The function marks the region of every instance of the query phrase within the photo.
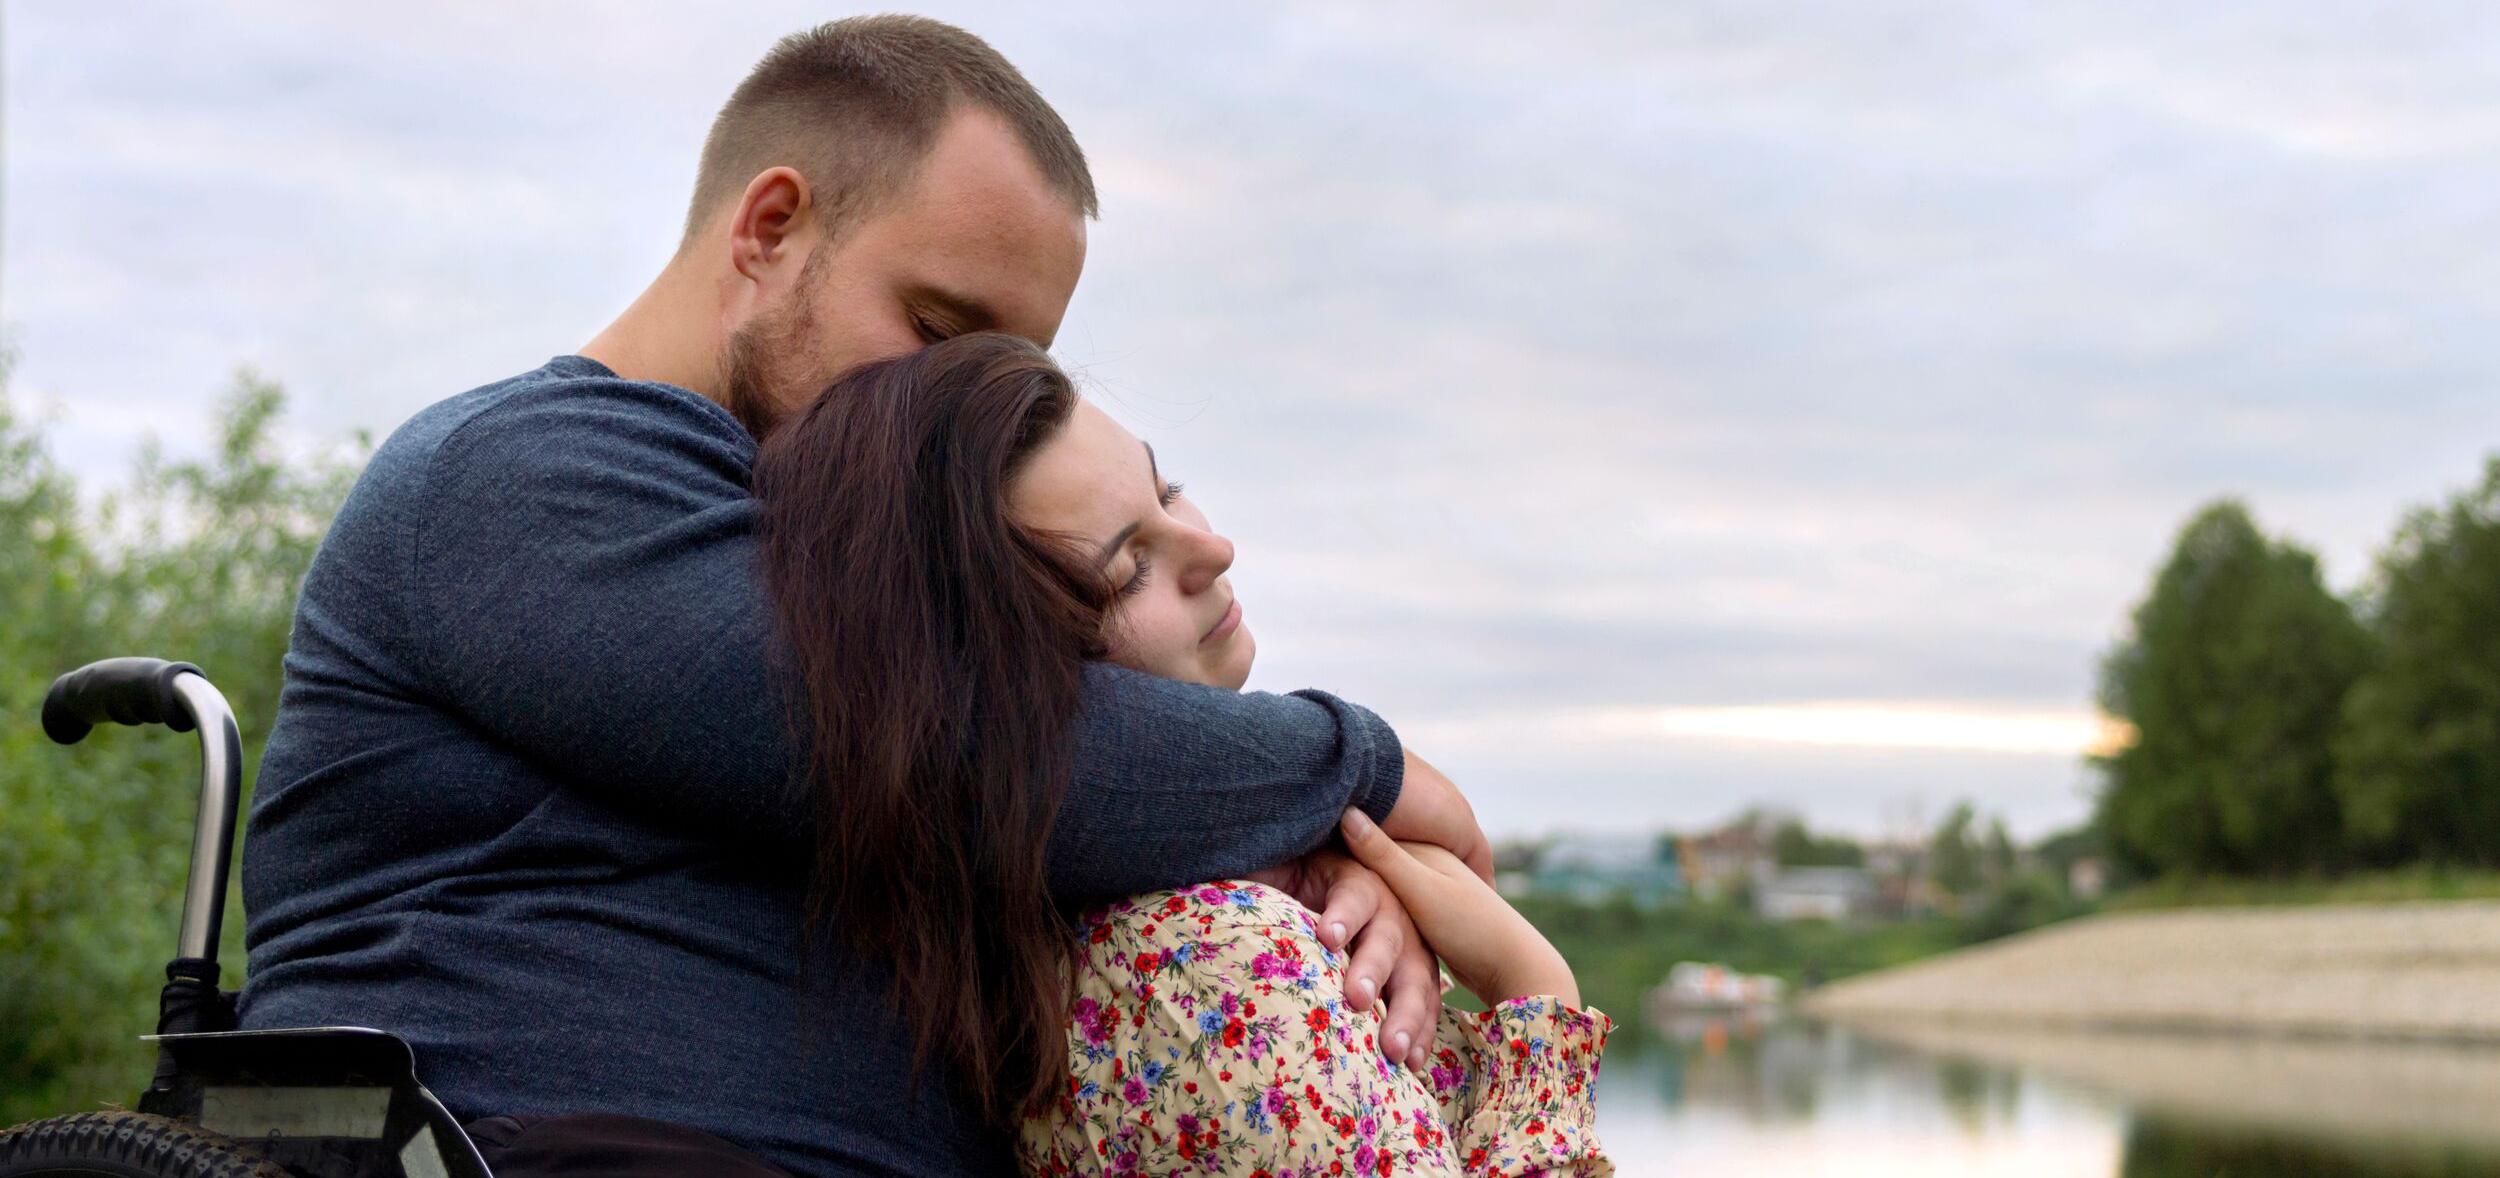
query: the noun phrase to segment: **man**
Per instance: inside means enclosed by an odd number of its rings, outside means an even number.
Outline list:
[[[708,136],[680,252],[629,309],[580,352],[420,412],[378,449],[306,579],[244,856],[252,971],[241,1011],[247,1027],[364,1023],[407,1037],[427,1081],[515,1174],[593,1147],[609,1171],[730,1173],[723,1137],[794,1173],[986,1174],[1010,1167],[1006,1139],[967,1116],[939,1076],[919,1084],[873,969],[811,949],[799,903],[806,804],[754,560],[754,508],[745,489],[758,438],[849,366],[985,328],[1050,342],[1078,278],[1095,197],[1081,151],[1051,108],[984,42],[916,17],[839,21],[784,40],[731,96]],[[1291,877],[1333,940],[1354,939],[1351,990],[1388,1006],[1384,1051],[1420,1055],[1438,1005],[1430,959],[1378,881],[1320,848],[1344,807],[1360,806],[1393,833],[1488,858],[1467,803],[1369,712],[1319,692],[1237,695],[1104,668],[1091,681],[1072,788],[1049,847],[1054,889],[1070,901],[1265,870]]]

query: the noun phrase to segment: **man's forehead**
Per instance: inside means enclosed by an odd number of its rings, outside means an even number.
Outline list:
[[[1040,172],[1029,152],[995,116],[974,109],[952,117],[910,187],[878,221],[889,246],[913,267],[930,293],[942,293],[994,314],[997,326],[1046,340],[1055,330],[1082,269],[1086,245],[1084,217]]]
[[[1011,232],[993,220],[958,225],[945,216],[900,216],[891,245],[894,266],[907,293],[940,301],[980,322],[964,325],[1015,331],[1048,346],[1081,273],[1084,253],[1082,220],[1022,233]]]

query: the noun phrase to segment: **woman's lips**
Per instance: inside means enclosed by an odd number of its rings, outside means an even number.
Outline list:
[[[1201,639],[1202,645],[1219,642],[1232,634],[1239,626],[1242,612],[1237,598],[1229,602],[1226,610],[1216,623]]]

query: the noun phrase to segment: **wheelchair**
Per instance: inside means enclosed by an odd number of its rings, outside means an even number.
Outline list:
[[[237,1030],[234,992],[220,990],[217,956],[243,771],[239,732],[226,699],[194,665],[131,656],[95,662],[57,678],[42,705],[43,730],[57,744],[76,744],[97,724],[162,725],[177,732],[198,731],[202,758],[201,786],[176,954],[167,967],[153,1041],[158,1053],[155,1074],[132,1109],[71,1113],[0,1130],[0,1178],[493,1178],[479,1151],[448,1109],[418,1082],[411,1048],[395,1035],[359,1026]]]

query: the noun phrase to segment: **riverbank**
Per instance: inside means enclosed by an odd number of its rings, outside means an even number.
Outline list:
[[[1807,1013],[1851,1023],[2014,1024],[2044,1027],[2213,1032],[2500,1043],[2500,901],[2474,900],[2279,908],[2197,909],[2116,912],[2072,920],[1835,983],[1802,999]]]

